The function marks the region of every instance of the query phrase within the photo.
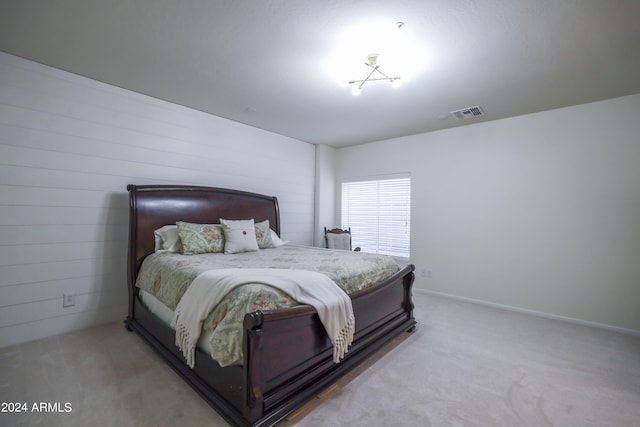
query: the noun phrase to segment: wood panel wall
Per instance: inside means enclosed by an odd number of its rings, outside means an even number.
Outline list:
[[[126,305],[126,283],[125,268],[128,214],[127,184],[165,183],[203,185],[232,188],[277,196],[280,202],[283,238],[296,243],[311,244],[313,235],[315,154],[313,145],[81,77],[0,52],[0,347],[45,337],[124,318]],[[63,308],[63,293],[76,293],[76,306]]]

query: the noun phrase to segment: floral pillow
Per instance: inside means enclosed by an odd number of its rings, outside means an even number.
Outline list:
[[[265,220],[255,224],[255,232],[258,245],[259,249],[263,249],[275,247],[272,240],[272,233],[271,233],[269,220]]]
[[[222,225],[218,224],[197,224],[179,221],[176,223],[183,249],[182,254],[220,253],[224,252],[225,242],[225,238]]]

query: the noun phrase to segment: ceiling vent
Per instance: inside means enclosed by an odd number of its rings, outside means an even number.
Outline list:
[[[474,107],[469,107],[451,112],[450,114],[454,116],[458,120],[473,118],[485,115],[480,106],[472,106]]]

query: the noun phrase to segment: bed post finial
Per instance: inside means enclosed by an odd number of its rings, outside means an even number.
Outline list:
[[[244,319],[243,325],[246,330],[252,330],[259,329],[262,325],[264,320],[264,316],[262,311],[258,310],[247,314]]]

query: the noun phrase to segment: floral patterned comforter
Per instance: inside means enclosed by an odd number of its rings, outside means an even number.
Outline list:
[[[399,267],[392,257],[356,252],[329,250],[321,248],[303,247],[285,245],[280,247],[236,254],[211,253],[196,255],[185,255],[174,253],[155,253],[145,258],[138,275],[136,286],[152,294],[167,306],[173,310],[197,275],[207,270],[219,268],[285,268],[311,270],[323,273],[329,277],[349,294],[355,291],[369,288],[397,271]],[[252,284],[238,287],[231,291],[213,310],[203,324],[203,330],[212,332],[210,340],[212,351],[211,356],[223,366],[228,366],[242,360],[242,325],[245,314],[257,310],[266,310],[298,305],[298,303],[280,290],[261,284]]]

